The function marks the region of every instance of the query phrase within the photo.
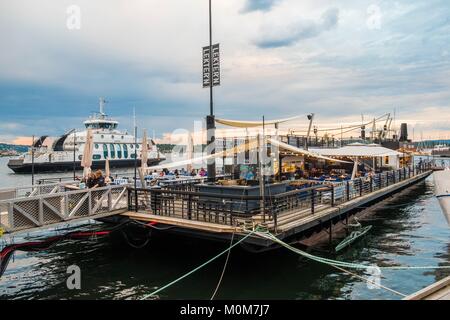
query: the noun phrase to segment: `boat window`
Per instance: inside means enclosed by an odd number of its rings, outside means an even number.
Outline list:
[[[94,154],[93,157],[94,160],[98,160],[101,159],[101,155],[97,154]]]
[[[79,155],[78,158],[80,160],[82,160],[82,155]]]
[[[132,153],[130,156],[130,158],[134,158],[132,159],[136,158],[136,154]]]
[[[95,149],[98,149],[99,147],[99,145],[97,144],[95,144]]]
[[[105,159],[108,158],[108,148],[107,144],[103,144],[103,154]]]
[[[111,159],[114,159],[115,157],[115,149],[114,144],[110,144],[110,155]]]
[[[128,158],[128,148],[126,144],[123,145],[124,154],[124,158]]]
[[[117,146],[117,155],[120,160],[122,157],[122,147],[119,143]]]

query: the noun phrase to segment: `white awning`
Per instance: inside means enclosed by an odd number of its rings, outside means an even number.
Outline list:
[[[203,162],[213,158],[231,157],[235,154],[244,152],[247,150],[252,150],[257,148],[258,144],[257,139],[250,139],[248,143],[239,145],[223,151],[216,153],[212,155],[205,155],[197,158],[189,159],[153,166],[148,168],[148,170],[159,170],[165,168],[173,168]],[[282,149],[290,150],[294,153],[299,154],[306,156],[325,160],[334,162],[347,163],[353,163],[346,161],[340,160],[324,156],[317,153],[312,152],[297,148],[288,144],[279,141],[268,137],[267,141],[271,143],[272,145],[280,147]]]
[[[373,157],[396,156],[403,156],[403,154],[394,150],[390,149],[377,145],[373,145],[353,144],[355,145],[350,145],[339,148],[310,148],[310,150],[318,154],[332,157],[336,156],[341,157]]]
[[[245,121],[233,120],[216,118],[215,121],[218,123],[225,125],[234,127],[245,128],[256,127],[266,125],[271,125],[279,123],[281,123],[293,120],[298,118],[301,116],[294,116],[296,117],[287,118],[283,119],[275,120],[264,121],[264,123],[261,121]]]
[[[294,153],[300,154],[306,156],[325,160],[335,162],[347,163],[351,163],[353,162],[344,161],[328,157],[325,156],[313,151],[309,151],[295,147],[286,143],[270,138],[267,140],[272,144],[279,147],[279,148],[291,151]]]

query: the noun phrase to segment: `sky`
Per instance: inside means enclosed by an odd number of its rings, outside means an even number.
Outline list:
[[[387,1],[343,0],[213,0],[213,41],[221,44],[221,86],[214,88],[215,115],[220,118],[252,120],[285,118],[300,115],[299,119],[285,125],[286,129],[304,129],[307,125],[306,115],[313,111],[317,127],[360,122],[362,113],[367,120],[395,110],[397,127],[403,121],[408,122],[411,136],[414,129],[415,138],[450,138],[450,2],[446,0],[409,0]],[[201,122],[209,111],[209,91],[202,88],[202,73],[201,48],[208,44],[208,0],[87,0],[83,1],[71,0],[0,0],[0,142],[20,141],[20,137],[43,135],[57,136],[73,128],[81,128],[83,120],[98,108],[98,97],[106,97],[106,112],[121,122],[121,128],[132,130],[134,108],[138,127],[148,129],[164,142],[181,130],[192,130],[195,122]]]

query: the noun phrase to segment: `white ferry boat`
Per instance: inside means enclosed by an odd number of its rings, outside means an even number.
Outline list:
[[[70,171],[74,169],[81,170],[81,161],[83,153],[88,129],[92,129],[93,139],[93,158],[92,169],[104,169],[106,159],[109,159],[110,168],[133,167],[135,163],[135,155],[137,155],[138,166],[140,166],[141,153],[142,145],[139,139],[135,149],[135,137],[127,132],[118,130],[118,122],[108,117],[104,112],[104,106],[105,100],[100,97],[100,111],[84,122],[85,129],[81,131],[72,130],[57,138],[50,147],[42,145],[48,136],[41,137],[33,144],[34,154],[30,151],[8,161],[8,167],[16,173],[31,173],[34,168],[34,173],[47,172],[59,172]],[[164,155],[160,153],[155,143],[152,139],[148,139],[148,165],[150,166],[158,164],[165,159]]]

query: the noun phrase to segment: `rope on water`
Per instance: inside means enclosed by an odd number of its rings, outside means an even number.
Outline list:
[[[267,232],[262,234],[258,232],[258,234],[275,241],[276,238],[278,243],[292,251],[308,258],[331,266],[343,272],[360,279],[373,285],[379,288],[384,289],[399,296],[406,297],[406,295],[393,289],[377,283],[367,278],[354,273],[343,268],[336,263],[329,263],[334,260],[318,257],[307,253],[301,250],[297,249],[282,241],[277,238],[268,232]],[[339,262],[338,260],[334,262]],[[367,266],[364,267],[367,269]]]
[[[231,250],[229,249],[227,254],[223,269],[217,285],[213,294],[210,299],[211,300],[213,300],[215,297],[222,281],[228,262],[230,256]],[[230,249],[233,243],[235,233],[233,232],[230,243]]]
[[[141,300],[145,300],[149,298],[150,297],[154,296],[158,293],[177,283],[192,274],[204,267],[218,258],[224,254],[228,252],[233,248],[245,240],[253,234],[259,230],[257,229],[250,232],[238,241],[233,244],[227,249],[221,252],[212,258],[208,260],[194,269],[190,271],[178,278],[160,288],[149,294],[148,294],[141,298]]]
[[[292,246],[282,241],[272,234],[267,232],[262,232],[258,231],[257,235],[264,237],[273,241],[294,252],[305,257],[318,262],[328,264],[328,265],[344,267],[356,269],[366,269],[374,266],[352,263],[325,258],[313,255]],[[377,268],[384,269],[398,270],[407,269],[450,269],[450,265],[443,266],[394,266],[379,267]]]

